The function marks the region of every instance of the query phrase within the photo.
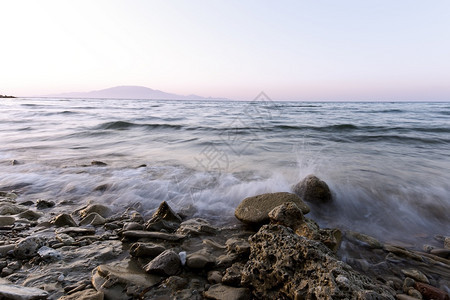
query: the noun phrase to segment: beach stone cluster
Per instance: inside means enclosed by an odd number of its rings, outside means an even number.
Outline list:
[[[51,200],[30,201],[11,191],[0,192],[0,299],[54,299],[69,300],[132,299],[407,299],[449,299],[450,273],[450,236],[436,236],[434,245],[425,245],[423,250],[412,249],[400,244],[383,242],[360,232],[321,227],[307,216],[311,209],[317,209],[333,200],[327,184],[315,176],[308,176],[295,186],[292,193],[285,192],[257,195],[242,200],[235,210],[237,223],[219,227],[204,219],[178,213],[165,201],[149,212],[130,206],[121,210],[101,203],[92,203],[76,208],[68,207],[65,211]]]

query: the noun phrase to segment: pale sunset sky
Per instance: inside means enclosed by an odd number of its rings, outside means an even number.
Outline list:
[[[252,1],[170,0],[0,0],[0,93],[21,96],[32,96],[68,92],[83,92],[121,85],[138,85],[182,95],[192,94],[241,100],[251,100],[261,91],[278,100],[450,100],[450,0],[371,0]]]

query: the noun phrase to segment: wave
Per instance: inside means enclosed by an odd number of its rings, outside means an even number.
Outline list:
[[[124,121],[114,121],[112,122],[108,122],[101,124],[96,127],[96,129],[111,130],[124,130],[132,128],[147,128],[151,129],[155,128],[164,129],[180,129],[184,127],[182,125],[170,124],[140,124]]]

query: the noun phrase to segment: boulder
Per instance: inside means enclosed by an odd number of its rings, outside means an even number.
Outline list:
[[[146,230],[151,231],[160,231],[163,229],[169,232],[173,232],[177,230],[179,226],[182,221],[181,217],[173,211],[166,201],[163,201],[160,205],[156,212],[153,214],[151,218],[145,225]]]
[[[288,298],[296,299],[394,299],[394,292],[384,286],[373,281],[368,277],[357,272],[345,263],[338,260],[330,250],[324,244],[301,237],[295,234],[293,230],[283,225],[263,225],[256,234],[249,238],[251,249],[250,257],[243,270],[241,284],[253,287],[255,298],[280,299]]]
[[[204,292],[204,296],[209,299],[224,300],[244,300],[251,299],[251,294],[248,288],[240,288],[227,286],[222,284],[216,284],[211,286],[208,290]]]
[[[167,250],[162,253],[156,257],[145,266],[144,265],[144,269],[147,273],[156,274],[164,276],[168,276],[175,275],[181,271],[181,261],[179,255],[172,250]]]
[[[47,299],[49,295],[46,291],[37,288],[27,287],[22,286],[13,284],[0,284],[0,299],[23,300]]]
[[[302,212],[303,214],[307,214],[310,210],[307,204],[303,202],[301,198],[294,194],[285,192],[281,192],[277,193],[268,193],[246,198],[239,204],[235,211],[236,218],[245,223],[252,225],[261,225],[269,222],[269,212],[276,207],[284,203],[289,202],[294,202]]]
[[[293,192],[302,198],[304,201],[316,204],[320,204],[330,202],[332,199],[332,195],[330,190],[327,184],[314,175],[309,175],[293,187]]]
[[[448,294],[444,291],[425,283],[420,282],[416,282],[415,285],[415,289],[417,289],[422,295],[425,299],[445,300],[449,300],[450,298]]]

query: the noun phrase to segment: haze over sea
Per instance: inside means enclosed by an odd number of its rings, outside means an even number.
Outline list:
[[[419,240],[450,233],[450,103],[276,102],[261,95],[253,102],[90,99],[58,99],[32,98],[0,99],[0,190],[17,190],[22,200],[50,199],[64,207],[68,205],[79,206],[90,201],[100,201],[122,209],[130,205],[148,215],[165,199],[177,209],[189,208],[198,216],[223,224],[234,222],[234,209],[243,198],[261,193],[287,191],[306,175],[313,173],[328,183],[334,195],[333,204],[310,213],[320,225],[356,230],[384,240],[394,239],[420,245]],[[91,165],[92,160],[104,162],[106,166]]]

